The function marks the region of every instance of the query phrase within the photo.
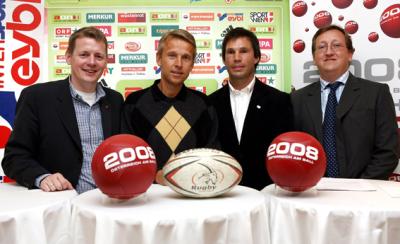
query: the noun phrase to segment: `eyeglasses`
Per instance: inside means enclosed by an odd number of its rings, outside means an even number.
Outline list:
[[[316,51],[317,51],[321,53],[323,53],[327,52],[328,48],[329,45],[326,43],[322,43],[318,45],[317,44]],[[340,43],[331,43],[330,48],[333,52],[336,52],[345,47],[344,46],[344,45]]]

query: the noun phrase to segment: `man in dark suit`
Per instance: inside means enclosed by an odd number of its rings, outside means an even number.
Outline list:
[[[292,93],[292,99],[296,129],[310,134],[317,138],[324,146],[328,161],[326,177],[354,178],[387,179],[397,165],[398,159],[396,154],[397,142],[397,125],[395,119],[395,113],[393,101],[387,85],[374,82],[355,77],[349,72],[349,67],[354,51],[351,38],[341,27],[333,25],[318,30],[315,34],[312,41],[312,51],[314,62],[320,72],[320,81]],[[332,109],[330,108],[331,100],[334,104]],[[333,112],[331,123],[329,118]],[[328,135],[332,134],[331,140]]]
[[[220,142],[222,150],[236,158],[243,168],[243,177],[240,184],[246,186],[261,190],[267,185],[272,183],[265,166],[265,157],[267,149],[272,140],[280,134],[291,130],[293,121],[292,116],[292,110],[289,95],[276,89],[264,84],[255,77],[256,68],[260,60],[261,54],[257,37],[251,32],[243,28],[235,28],[228,33],[223,40],[222,49],[222,59],[227,68],[229,76],[228,84],[215,92],[210,96],[213,104],[217,111],[219,124],[218,130],[218,138]]]
[[[6,146],[2,166],[6,175],[14,179],[20,184],[29,188],[40,188],[45,191],[57,191],[75,188],[80,193],[96,187],[91,174],[91,159],[95,149],[105,138],[120,132],[120,111],[123,101],[122,96],[115,91],[101,86],[98,81],[107,65],[107,40],[101,31],[93,27],[85,27],[72,34],[69,40],[69,44],[66,54],[67,63],[71,66],[71,74],[67,79],[34,85],[23,90],[19,98],[17,105],[13,131]]]

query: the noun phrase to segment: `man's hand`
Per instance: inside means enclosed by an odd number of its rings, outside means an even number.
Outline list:
[[[65,179],[63,175],[59,173],[54,173],[56,174],[52,174],[44,178],[40,183],[40,189],[41,189],[46,192],[60,191],[65,190],[70,190],[74,189],[71,183],[66,179]]]

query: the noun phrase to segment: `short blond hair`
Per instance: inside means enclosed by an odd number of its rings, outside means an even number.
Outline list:
[[[196,49],[196,43],[195,39],[192,34],[185,30],[181,29],[177,29],[165,33],[161,38],[157,49],[157,55],[161,55],[162,53],[166,42],[170,39],[176,38],[184,41],[188,43],[194,48],[194,52],[193,59],[195,58],[197,52]]]

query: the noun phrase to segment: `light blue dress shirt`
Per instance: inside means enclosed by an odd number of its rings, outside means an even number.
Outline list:
[[[330,92],[330,88],[326,86],[331,83],[320,78],[321,90],[321,106],[322,116],[322,120],[324,119],[326,104],[327,104],[328,96]],[[340,82],[344,85],[339,86],[336,91],[336,96],[338,105],[349,75],[349,71],[346,71],[343,75],[338,78],[336,82]]]

